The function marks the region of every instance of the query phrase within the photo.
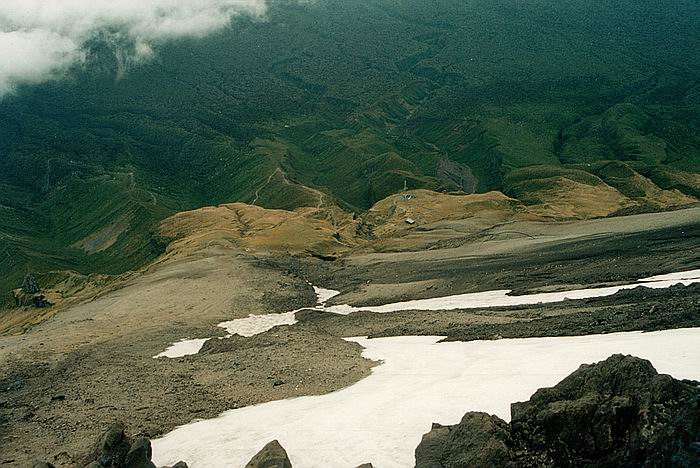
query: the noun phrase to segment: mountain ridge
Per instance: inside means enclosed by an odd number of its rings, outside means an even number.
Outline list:
[[[179,40],[161,47],[154,60],[118,73],[117,58],[96,39],[85,67],[78,67],[65,79],[22,88],[0,103],[0,252],[5,252],[0,289],[10,291],[28,271],[75,270],[85,273],[117,274],[143,266],[164,252],[152,233],[163,219],[182,211],[235,202],[285,210],[331,204],[358,215],[404,188],[467,193],[497,191],[556,216],[604,216],[614,213],[652,211],[692,203],[700,194],[698,59],[691,52],[700,41],[692,20],[699,12],[691,1],[664,6],[650,0],[603,9],[596,2],[516,5],[509,2],[394,2],[326,0],[305,5],[272,1],[265,22],[239,17],[227,29],[200,40]]]

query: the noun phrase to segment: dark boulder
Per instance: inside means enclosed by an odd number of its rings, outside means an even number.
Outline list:
[[[152,451],[150,440],[141,436],[134,441],[126,457],[125,466],[129,468],[156,468],[155,464],[151,463]]]
[[[25,276],[21,287],[14,290],[13,295],[16,307],[26,307],[43,308],[53,306],[48,300],[45,295],[41,294],[41,289],[33,274],[30,273]]]
[[[416,468],[429,468],[475,466],[491,467],[501,466],[509,460],[509,450],[507,444],[510,439],[507,423],[493,416],[479,412],[471,412],[465,414],[460,423],[454,426],[443,426],[435,424],[430,432],[424,435],[420,444],[416,450]]]
[[[152,451],[150,440],[144,437],[138,437],[132,440],[126,435],[124,426],[120,423],[115,423],[104,433],[92,451],[84,458],[82,466],[93,468],[156,468],[155,464],[151,461]],[[172,468],[188,468],[184,462],[179,462]]]
[[[687,381],[678,381],[667,375],[659,375],[649,361],[629,356],[615,355],[602,362],[583,366],[553,387],[538,390],[529,401],[511,405],[511,423],[507,424],[499,418],[481,413],[467,413],[459,424],[447,427],[437,426],[425,436],[416,451],[416,466],[420,468],[439,468],[474,466],[700,466],[700,383]]]
[[[229,337],[213,338],[205,341],[199,352],[200,355],[211,354],[220,354],[234,351],[243,347],[247,346],[246,339],[238,334],[235,334]]]
[[[261,451],[252,458],[245,468],[293,468],[285,450],[276,439],[266,445]]]
[[[29,273],[24,277],[23,283],[21,287],[22,292],[29,294],[36,294],[40,292],[40,288],[33,274]]]
[[[42,294],[30,294],[26,293],[21,289],[17,289],[13,291],[13,296],[15,303],[15,307],[21,307],[44,308],[51,307],[53,304]]]
[[[131,444],[125,433],[125,427],[120,423],[115,423],[105,432],[93,450],[88,459],[91,461],[95,461],[104,467],[121,467],[125,465],[126,457],[130,450]]]

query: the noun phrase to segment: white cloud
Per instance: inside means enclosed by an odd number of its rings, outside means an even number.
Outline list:
[[[227,25],[233,17],[243,13],[260,16],[266,12],[266,0],[0,0],[0,96],[12,91],[20,84],[41,82],[60,76],[69,68],[85,60],[84,43],[99,34],[109,33],[130,46],[128,52],[136,61],[147,59],[153,55],[153,46],[166,41],[183,37],[202,37]]]

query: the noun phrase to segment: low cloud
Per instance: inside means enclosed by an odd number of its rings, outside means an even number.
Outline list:
[[[84,62],[86,58],[85,43],[98,37],[113,40],[122,50],[115,51],[121,55],[127,54],[130,61],[143,61],[154,55],[154,47],[169,40],[186,37],[202,37],[228,25],[233,17],[242,14],[261,16],[265,14],[266,6],[265,0],[0,0],[0,97],[15,90],[19,85],[39,83],[62,76],[69,69]]]

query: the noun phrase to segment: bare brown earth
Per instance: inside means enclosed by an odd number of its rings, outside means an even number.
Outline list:
[[[163,223],[160,235],[173,241],[165,256],[143,271],[125,277],[84,302],[66,306],[22,335],[0,337],[0,465],[25,467],[34,457],[48,460],[68,467],[106,426],[114,420],[126,421],[129,434],[157,435],[197,418],[210,418],[226,409],[282,398],[333,391],[353,383],[367,375],[373,363],[361,358],[361,348],[340,338],[348,335],[439,334],[455,339],[613,331],[620,327],[645,327],[638,313],[669,316],[664,326],[697,326],[697,289],[689,289],[653,300],[671,306],[653,311],[638,309],[647,296],[615,298],[610,302],[570,304],[502,310],[352,315],[348,317],[300,313],[301,324],[274,329],[218,352],[171,360],[151,358],[176,340],[220,335],[216,323],[248,315],[287,311],[314,304],[313,290],[305,281],[343,291],[335,302],[366,304],[502,288],[520,292],[619,283],[654,274],[697,268],[700,264],[700,207],[670,212],[582,221],[544,222],[519,203],[499,194],[446,198],[419,191],[395,196],[360,220],[318,207],[290,212],[234,204],[179,215]],[[601,319],[605,328],[590,327]],[[673,309],[689,312],[674,316]]]
[[[589,220],[556,222],[510,221],[474,232],[469,225],[467,232],[461,227],[470,220],[452,222],[450,226],[450,238],[433,244],[432,248],[416,251],[358,253],[332,262],[316,261],[299,262],[293,257],[275,258],[277,266],[291,269],[319,284],[342,291],[333,302],[366,305],[497,289],[512,289],[519,293],[551,290],[552,285],[561,290],[600,285],[612,285],[631,282],[652,275],[700,268],[700,207],[685,210]],[[433,231],[427,230],[415,233],[432,239]]]
[[[126,421],[131,432],[154,436],[197,418],[209,418],[231,408],[300,395],[326,393],[348,385],[367,375],[372,363],[361,358],[359,346],[330,335],[291,328],[277,329],[247,340],[247,345],[223,354],[202,355],[178,359],[151,358],[172,343],[186,337],[209,337],[217,334],[217,322],[254,314],[289,310],[316,302],[312,289],[298,277],[258,265],[257,260],[225,244],[210,245],[190,256],[164,261],[110,294],[62,311],[23,335],[0,337],[0,465],[25,467],[35,458],[48,460],[59,466],[70,466],[94,441],[95,436],[114,420]]]
[[[492,339],[584,335],[631,331],[654,331],[666,329],[700,327],[700,285],[691,285],[686,287],[680,286],[659,290],[643,288],[621,292],[611,297],[594,299],[567,301],[560,303],[514,307],[437,311],[407,311],[382,314],[367,312],[354,313],[347,316],[308,310],[300,312],[296,318],[301,322],[296,326],[305,330],[324,332],[340,336],[362,336],[379,337],[424,335],[429,336],[444,336],[447,341],[493,340]]]
[[[39,284],[51,286],[42,289],[41,293],[52,306],[45,308],[19,307],[9,307],[0,310],[0,335],[14,335],[21,334],[63,310],[101,296],[121,287],[132,278],[139,276],[141,272],[128,272],[122,275],[113,276],[96,274],[84,275],[70,271],[58,271],[38,275]],[[22,289],[18,288],[13,293],[20,293]]]

